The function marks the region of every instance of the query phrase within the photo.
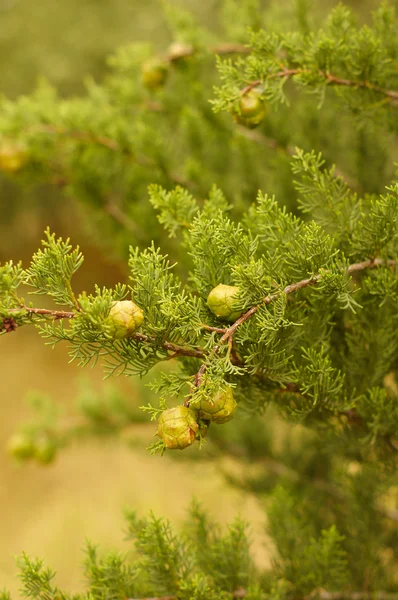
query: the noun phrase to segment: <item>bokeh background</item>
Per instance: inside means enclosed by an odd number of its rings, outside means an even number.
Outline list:
[[[6,586],[17,599],[19,586],[15,558],[23,551],[42,558],[58,572],[57,583],[73,593],[82,587],[81,550],[87,537],[105,550],[123,546],[123,507],[135,508],[142,515],[150,509],[179,523],[192,496],[199,498],[222,523],[240,512],[252,523],[254,550],[257,560],[264,563],[269,560],[269,548],[263,535],[265,516],[257,499],[227,486],[222,474],[225,464],[221,461],[198,462],[149,456],[144,447],[152,442],[153,425],[137,426],[135,447],[110,439],[82,441],[66,448],[52,466],[15,465],[3,450],[9,437],[19,424],[31,417],[31,410],[26,403],[26,395],[33,390],[50,394],[73,415],[73,405],[82,375],[98,390],[103,384],[101,368],[82,371],[74,364],[69,364],[65,349],[60,346],[53,350],[43,344],[34,329],[22,328],[14,334],[0,337],[0,586]],[[120,45],[134,41],[152,40],[155,48],[163,49],[170,40],[158,3],[154,0],[67,0],[0,0],[0,92],[11,98],[31,92],[40,76],[48,78],[64,96],[83,93],[83,79],[89,74],[99,81],[106,71],[106,56]],[[73,233],[72,242],[80,245],[86,259],[76,282],[76,289],[92,291],[94,283],[110,286],[125,279],[125,266],[92,245],[79,221],[79,213],[71,200],[65,200],[61,193],[51,188],[24,190],[4,180],[0,184],[0,262],[11,259],[26,262],[38,246],[47,224],[60,235]],[[215,0],[185,0],[175,3],[191,9],[205,22],[210,22],[219,2]],[[135,403],[140,403],[145,391],[141,382],[119,382]],[[359,0],[349,3],[365,14],[375,2]],[[314,2],[314,9],[325,11],[334,2]],[[279,2],[282,13],[284,4],[292,0]]]

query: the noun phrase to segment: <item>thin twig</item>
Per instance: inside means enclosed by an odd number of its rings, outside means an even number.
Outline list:
[[[384,95],[394,100],[398,100],[398,91],[382,88],[367,81],[359,81],[344,79],[322,71],[317,72],[323,77],[328,84],[368,89]],[[278,78],[289,78],[303,74],[312,74],[312,71],[308,69],[284,69],[278,72],[268,75],[267,79]],[[262,80],[257,80],[251,84],[253,88],[261,84]]]
[[[32,132],[39,132],[62,135],[95,143],[102,145],[114,151],[118,151],[120,149],[118,143],[114,140],[106,136],[97,135],[90,132],[74,130],[68,130],[67,128],[48,124],[31,125],[26,131],[27,133]]]
[[[197,358],[204,358],[206,354],[204,350],[196,348],[189,348],[177,345],[177,344],[165,341],[159,345],[165,349],[174,353],[178,356],[187,356]],[[145,343],[154,343],[155,339],[140,333],[137,333],[132,336],[132,338]]]
[[[11,314],[19,313],[21,310],[25,310],[28,314],[39,315],[51,318],[55,320],[66,319],[72,319],[76,317],[76,313],[51,309],[35,308],[23,306],[21,308],[15,309],[11,309],[7,312]],[[166,341],[159,344],[165,349],[169,351],[174,352],[176,356],[186,356],[203,359],[205,356],[205,351],[200,349],[184,347],[171,342]],[[155,339],[140,333],[136,333],[131,338],[146,343],[154,343]]]
[[[317,275],[312,278],[303,280],[287,286],[282,290],[270,295],[266,296],[259,304],[252,307],[245,313],[238,318],[231,326],[226,329],[219,329],[218,332],[223,334],[218,343],[213,349],[215,353],[219,352],[220,348],[223,344],[228,343],[238,328],[252,317],[259,309],[263,304],[268,305],[278,298],[283,294],[287,295],[298,291],[304,288],[315,285],[322,279],[322,275]],[[55,320],[62,319],[71,319],[75,317],[77,313],[50,309],[38,308],[23,306],[19,308],[9,310],[10,314],[18,313],[21,309],[30,314],[39,315],[49,317]],[[167,341],[163,341],[160,345],[165,349],[174,353],[178,356],[186,356],[203,359],[208,355],[208,352],[199,348],[189,348]],[[385,265],[392,267],[397,265],[395,260],[384,260],[378,258],[373,260],[369,260],[349,265],[347,269],[347,273],[354,273],[369,268],[375,268]],[[132,336],[132,338],[145,343],[154,343],[156,340],[144,334],[137,333]],[[198,388],[202,381],[207,365],[203,363],[195,378],[195,384]],[[234,364],[240,365],[244,364],[236,355],[234,358]],[[207,326],[211,331],[215,331],[219,328],[212,328]],[[348,418],[349,416],[348,411],[346,411]]]
[[[219,333],[224,333],[226,330],[226,328],[219,328],[211,326],[206,325],[201,323],[199,327],[208,331]]]
[[[228,43],[228,42],[212,46],[208,48],[208,52],[219,55],[234,54],[247,54],[251,52],[250,48],[244,45],[236,43]],[[173,47],[171,51],[165,56],[165,61],[172,62],[192,56],[198,53],[201,50],[189,45],[181,44],[179,48]]]
[[[311,278],[302,280],[296,283],[286,286],[283,290],[267,296],[257,305],[251,308],[234,322],[225,332],[220,341],[220,345],[228,341],[238,328],[242,324],[251,318],[263,304],[268,305],[278,298],[283,295],[288,295],[296,292],[304,288],[318,284],[322,279],[322,275],[319,274]],[[348,266],[347,273],[353,273],[367,269],[376,268],[384,265],[389,266],[396,266],[396,261],[392,260],[374,259],[352,264]]]
[[[51,317],[55,320],[64,319],[71,319],[75,317],[77,313],[73,312],[64,311],[49,309],[28,307],[26,306],[21,306],[21,308],[11,309],[10,308],[8,312],[12,314],[18,313],[24,310],[30,314],[40,315],[45,316]]]
[[[302,280],[293,284],[288,285],[282,290],[270,295],[266,296],[259,304],[252,307],[245,313],[238,318],[224,333],[217,344],[213,349],[213,353],[218,353],[222,345],[229,342],[236,331],[241,325],[249,320],[264,304],[268,305],[283,295],[288,295],[310,286],[318,284],[322,279],[322,275],[319,274],[311,278]],[[392,266],[396,266],[396,260],[384,260],[376,257],[376,259],[363,261],[349,265],[347,269],[347,273],[354,273],[369,268],[376,268],[383,265]],[[198,373],[195,380],[198,388],[201,384],[206,370],[206,364],[203,364]]]

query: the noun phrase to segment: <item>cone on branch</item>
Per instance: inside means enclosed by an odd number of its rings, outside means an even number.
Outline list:
[[[16,142],[0,141],[0,171],[11,173],[15,173],[22,169],[22,168],[26,163],[28,159],[28,154],[25,147],[21,144]]]
[[[34,458],[40,463],[44,465],[49,465],[54,461],[57,451],[57,447],[55,442],[49,436],[43,436],[34,442]]]
[[[202,419],[219,424],[224,424],[233,418],[236,412],[237,404],[234,398],[231,386],[227,385],[226,387],[221,389],[212,397],[205,400],[201,400],[199,404],[195,406],[198,416]]]
[[[153,91],[160,88],[164,86],[168,78],[169,72],[169,68],[168,63],[158,58],[152,58],[143,63],[141,70],[141,81],[142,85],[148,89]]]
[[[167,449],[182,449],[187,448],[195,442],[199,428],[194,411],[187,407],[181,405],[170,409],[166,409],[161,415],[158,421],[157,435],[161,438],[164,444]]]
[[[34,456],[34,445],[31,439],[28,435],[21,433],[15,433],[9,440],[7,446],[7,450],[8,454],[14,458],[19,461],[24,461],[29,459]]]
[[[114,339],[129,338],[138,329],[144,320],[144,313],[134,302],[125,300],[123,301],[119,301],[114,303],[110,311],[106,324],[108,328],[110,336]]]
[[[235,322],[239,317],[242,311],[237,311],[233,308],[236,301],[239,290],[239,287],[220,284],[212,289],[207,298],[207,306],[217,318],[230,322]]]
[[[242,94],[242,95],[238,104],[238,109],[235,113],[234,118],[239,124],[250,129],[257,127],[263,120],[267,111],[265,102],[262,96],[262,92],[255,88]]]

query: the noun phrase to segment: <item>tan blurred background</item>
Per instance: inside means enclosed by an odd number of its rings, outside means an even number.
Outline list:
[[[70,592],[77,592],[82,587],[81,550],[87,537],[105,549],[123,546],[123,507],[136,508],[142,515],[150,509],[179,523],[193,494],[211,508],[214,516],[224,522],[240,512],[253,523],[254,550],[259,561],[268,561],[268,553],[262,538],[264,514],[254,498],[227,487],[221,473],[222,463],[201,463],[149,456],[144,447],[152,441],[153,425],[139,427],[137,433],[141,441],[134,450],[111,439],[77,443],[63,451],[54,464],[48,467],[14,465],[3,450],[9,435],[32,414],[25,402],[26,393],[32,389],[48,393],[67,406],[73,403],[82,371],[75,365],[69,363],[64,347],[53,350],[45,346],[34,329],[22,329],[0,339],[0,588],[6,586],[17,599],[19,585],[14,558],[23,551],[41,558],[58,571],[57,584]],[[40,74],[46,76],[66,95],[83,91],[82,80],[89,73],[99,80],[105,69],[105,56],[122,44],[135,40],[153,40],[160,47],[169,40],[156,0],[93,0],[85,2],[78,0],[59,1],[47,0],[0,0],[0,91],[10,97],[30,92]],[[123,266],[106,258],[93,248],[79,226],[74,206],[53,190],[42,189],[39,197],[32,198],[4,181],[0,188],[0,262],[23,259],[25,265],[38,246],[44,229],[49,224],[58,234],[73,232],[72,243],[80,245],[86,259],[76,284],[77,288],[91,290],[94,284],[111,285],[124,278]],[[184,0],[183,7],[191,7],[206,20],[218,4],[217,0]],[[102,385],[102,370],[85,369],[85,374],[97,387]],[[139,394],[139,389],[132,387],[132,394]],[[362,9],[367,3],[357,2]]]

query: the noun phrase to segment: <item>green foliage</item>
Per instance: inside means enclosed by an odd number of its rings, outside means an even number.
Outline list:
[[[277,567],[281,572],[281,574],[299,593],[304,594],[321,587],[326,587],[331,590],[338,589],[348,581],[347,562],[347,556],[341,545],[344,539],[338,532],[334,525],[327,530],[323,530],[318,538],[312,537],[311,523],[307,523],[294,505],[291,496],[282,488],[275,491],[273,503],[269,510],[269,517],[271,525],[271,531],[276,542],[282,561]]]
[[[83,257],[78,247],[72,251],[72,247],[69,242],[69,239],[64,242],[61,238],[55,240],[55,234],[51,234],[48,229],[45,233],[47,239],[42,242],[44,250],[40,250],[33,256],[31,266],[27,271],[27,283],[35,288],[34,294],[47,294],[54,298],[55,303],[77,307],[76,299],[71,289],[71,285],[70,281],[73,275],[81,266],[83,262]]]
[[[138,568],[133,565],[126,564],[126,558],[119,553],[112,552],[103,557],[99,557],[97,547],[88,542],[86,550],[85,571],[85,575],[88,585],[87,596],[105,600],[122,600],[126,598],[134,596],[137,590],[137,578],[139,574]]]
[[[262,29],[252,31],[250,43],[251,52],[245,60],[238,59],[235,63],[228,59],[219,61],[218,65],[221,77],[226,83],[217,93],[216,110],[229,109],[239,96],[240,90],[252,82],[254,86],[260,86],[265,99],[272,104],[288,102],[288,94],[285,90],[287,81],[291,78],[297,86],[317,96],[321,105],[329,87],[333,87],[341,100],[355,113],[361,112],[363,116],[386,114],[385,105],[392,104],[397,98],[397,75],[394,61],[398,55],[397,32],[397,21],[392,7],[384,2],[374,14],[373,27],[357,25],[355,17],[349,9],[342,5],[336,6],[318,31],[291,32],[269,31]],[[396,128],[392,111],[388,114],[391,127]]]
[[[23,586],[22,593],[24,597],[33,599],[46,600],[58,597],[62,600],[66,599],[67,595],[60,590],[52,583],[55,576],[55,571],[45,567],[43,561],[38,559],[34,560],[30,559],[26,554],[23,554],[19,560],[20,576]]]
[[[239,592],[247,582],[250,573],[253,584],[252,591],[258,589],[259,595],[248,596],[261,599],[260,588],[256,588],[256,575],[249,554],[249,545],[243,524],[238,518],[229,527],[225,535],[215,530],[211,532],[211,550],[213,561],[202,562],[201,555],[203,551],[200,538],[201,534],[191,522],[201,518],[202,510],[197,504],[193,504],[184,531],[176,535],[168,521],[157,518],[151,513],[148,518],[141,519],[133,512],[126,512],[128,527],[127,540],[131,549],[123,554],[114,552],[102,555],[93,544],[87,543],[84,565],[87,590],[73,598],[84,599],[95,598],[113,600],[132,597],[154,595],[158,596],[175,594],[183,600],[199,600],[203,599],[226,600],[233,597],[232,592]],[[50,600],[69,598],[68,594],[60,590],[54,583],[55,572],[45,567],[42,560],[32,560],[24,553],[18,561],[23,587],[21,591],[24,597]],[[220,578],[217,565],[225,570],[224,576]],[[5,591],[4,598],[10,598]]]
[[[394,172],[398,51],[397,22],[392,5],[383,2],[374,13],[372,24],[358,25],[352,11],[340,4],[320,24],[307,1],[297,0],[281,20],[276,3],[224,1],[219,35],[205,29],[188,13],[169,3],[162,3],[175,42],[163,55],[155,56],[149,46],[134,44],[118,50],[110,60],[111,73],[103,83],[88,82],[86,96],[61,100],[48,84],[42,84],[33,95],[2,103],[0,143],[10,140],[27,148],[27,161],[11,176],[26,182],[56,183],[76,198],[98,238],[109,239],[123,257],[129,245],[128,282],[76,294],[71,279],[84,260],[78,248],[47,230],[43,244],[27,269],[10,261],[0,267],[0,333],[10,333],[25,325],[34,325],[50,345],[66,341],[71,360],[82,366],[101,360],[106,375],[144,376],[157,366],[144,414],[155,421],[169,408],[190,412],[197,445],[183,453],[185,460],[217,457],[222,453],[234,458],[234,470],[222,465],[227,481],[260,497],[266,509],[269,534],[274,548],[272,568],[259,569],[253,560],[245,524],[238,517],[224,532],[196,502],[178,533],[166,519],[127,514],[129,551],[103,556],[89,543],[85,563],[88,591],[82,598],[170,597],[177,600],[223,600],[235,598],[299,600],[317,595],[397,592],[396,559],[398,555],[396,474],[398,441],[398,348],[397,333],[398,188]],[[142,418],[124,395],[109,387],[98,393],[85,387],[78,396],[78,420],[68,423],[53,401],[39,396],[35,403],[37,419],[21,431],[29,446],[14,444],[15,457],[49,462],[57,450],[82,435],[120,435]],[[54,572],[23,555],[21,569],[25,596],[47,600],[67,597],[52,584]],[[208,424],[197,417],[201,403],[209,403],[229,385],[239,404],[236,418],[222,427]],[[131,299],[143,312],[143,323],[127,337],[113,339],[109,317],[114,302]],[[209,292],[221,284],[237,288],[232,307],[236,320],[227,323],[208,307]],[[239,121],[242,101],[253,90],[267,106],[255,123]],[[142,87],[142,65],[160,60],[169,74],[167,79]],[[24,286],[69,310],[35,307],[21,297]],[[223,85],[216,89],[212,109],[208,101],[216,80],[214,53]],[[149,450],[163,454],[166,444],[160,439]],[[171,240],[164,240],[155,216]],[[144,201],[148,184],[150,202]]]
[[[360,279],[347,277],[350,270],[345,255],[352,255],[363,262],[353,267],[359,274],[374,266],[382,273],[391,270],[386,259],[397,256],[396,197],[394,193],[360,203],[359,215],[347,237],[345,219],[334,210],[322,219],[322,225],[291,216],[277,206],[273,199],[260,195],[256,207],[251,207],[241,225],[223,214],[219,204],[226,206],[224,198],[215,188],[202,208],[180,188],[170,194],[153,186],[152,198],[166,227],[181,220],[181,214],[195,214],[188,228],[184,228],[182,241],[185,252],[191,257],[192,269],[186,283],[173,272],[174,266],[153,244],[146,250],[130,249],[130,286],[120,284],[113,290],[96,288],[94,295],[83,293],[76,297],[72,290],[71,277],[83,260],[80,252],[48,232],[44,248],[35,255],[30,268],[25,272],[10,265],[4,267],[3,314],[18,324],[36,323],[50,343],[67,340],[71,358],[83,366],[101,358],[107,373],[144,374],[153,366],[173,356],[180,360],[183,376],[181,380],[166,377],[159,388],[163,398],[181,392],[184,382],[190,383],[192,404],[213,396],[229,379],[243,396],[248,379],[258,378],[265,397],[273,398],[275,386],[294,390],[294,403],[288,394],[286,402],[277,401],[287,416],[322,420],[356,405],[354,374],[361,378],[360,390],[366,390],[363,365],[372,359],[373,367],[367,371],[371,386],[382,382],[375,370],[379,363],[384,375],[397,362],[397,345],[394,340],[396,309],[393,302],[378,310],[379,327],[374,317],[369,327],[367,312],[375,310],[381,279],[377,279],[377,289],[372,293],[373,279],[369,277],[359,293]],[[254,308],[236,329],[233,343],[218,345],[217,337],[228,330],[207,307],[208,292],[220,282],[239,286],[236,307],[241,314]],[[113,302],[125,298],[130,294],[144,313],[144,320],[139,330],[128,338],[114,340],[108,331],[108,315]],[[44,293],[77,308],[73,313],[38,311],[19,302],[20,308],[9,310],[21,282],[30,283],[36,293]],[[322,157],[299,152],[294,162],[294,173],[305,172],[306,197],[313,196],[310,181],[318,182],[333,195],[335,188],[328,172],[324,173]],[[345,323],[345,343],[348,350],[345,364],[334,350],[333,339],[343,318]],[[371,347],[365,340],[373,336],[383,359],[374,361]],[[205,375],[199,386],[192,380],[202,361]],[[325,232],[325,220],[333,223],[334,235]],[[337,208],[345,202],[340,198],[333,206]],[[6,317],[2,331],[8,331]],[[68,316],[68,327],[62,322]]]
[[[246,524],[239,518],[230,524],[226,535],[221,535],[217,524],[211,521],[198,503],[193,501],[187,524],[191,533],[197,555],[196,560],[198,565],[210,576],[217,588],[231,593],[241,587],[246,588],[250,578],[253,574],[253,566],[249,551],[249,544],[246,533]]]
[[[204,198],[214,183],[223,188],[231,204],[233,214],[239,217],[260,188],[277,195],[280,205],[295,209],[291,178],[287,176],[289,157],[296,146],[307,150],[324,148],[327,165],[338,163],[337,172],[360,190],[377,194],[390,181],[397,156],[393,138],[382,118],[392,109],[388,128],[395,128],[394,98],[386,97],[370,87],[334,85],[321,80],[313,72],[323,60],[319,57],[326,53],[341,76],[368,77],[373,85],[396,87],[396,20],[392,6],[384,4],[375,12],[373,29],[356,27],[345,7],[336,8],[322,29],[310,30],[310,4],[299,1],[285,8],[282,19],[276,2],[268,5],[259,0],[240,2],[224,0],[217,15],[220,25],[217,32],[200,25],[189,13],[171,3],[161,3],[170,32],[164,31],[163,39],[170,35],[175,43],[156,52],[149,44],[134,43],[117,50],[109,60],[109,71],[102,83],[89,79],[82,95],[63,99],[48,82],[42,81],[35,92],[12,101],[1,99],[0,148],[11,142],[25,148],[27,158],[22,166],[6,178],[36,187],[36,195],[43,201],[42,184],[48,184],[62,191],[77,214],[97,243],[104,245],[115,254],[125,257],[132,242],[144,247],[154,240],[156,245],[162,236],[148,204],[143,201],[151,184],[150,196],[156,196],[156,185],[168,189],[177,183],[199,198]],[[209,103],[213,86],[218,83],[214,55],[239,57],[235,68],[233,58],[219,64],[228,81],[215,106],[226,107],[234,114],[241,93],[253,79],[260,78],[266,97],[286,95],[281,87],[286,78],[272,76],[281,69],[280,54],[286,54],[285,68],[309,69],[309,73],[294,74],[294,80],[322,93],[331,85],[341,94],[348,108],[336,112],[336,105],[326,97],[321,111],[313,112],[313,98],[287,92],[293,106],[269,110],[255,133],[236,124],[230,115],[214,114]],[[159,90],[149,91],[141,84],[141,67],[148,60],[162,61],[169,68],[167,84]],[[175,217],[189,224],[195,205],[179,214],[178,193],[173,193],[174,211],[168,215],[167,228],[172,236],[176,231]],[[18,218],[17,204],[1,206],[9,218]],[[358,131],[351,117],[353,103],[355,113],[366,121]],[[65,204],[59,193],[53,191],[54,210]],[[336,118],[341,119],[342,125],[336,133]],[[376,123],[373,117],[375,113],[381,118]]]

